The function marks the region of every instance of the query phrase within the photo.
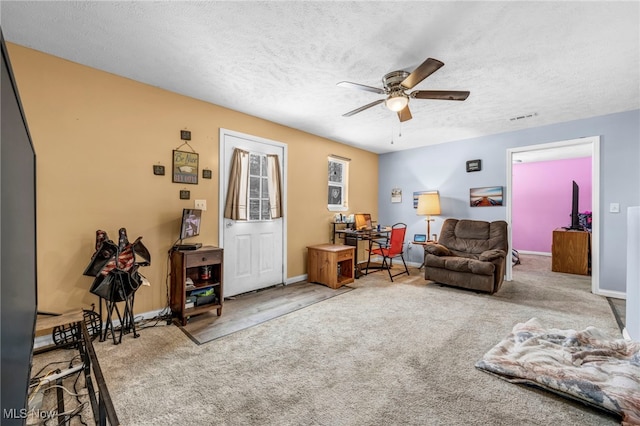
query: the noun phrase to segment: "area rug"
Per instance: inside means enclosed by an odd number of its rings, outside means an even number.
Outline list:
[[[180,328],[191,340],[200,345],[288,314],[353,290],[355,289],[346,285],[336,289],[332,289],[323,285],[303,282],[286,285],[280,285],[236,296],[225,300],[223,306],[223,315],[218,317],[215,310],[192,318],[186,326]]]
[[[580,331],[544,328],[539,320],[533,318],[525,323],[520,323],[515,326],[510,334],[486,354],[475,366],[479,369],[493,374],[510,382],[535,386],[621,416],[623,425],[640,425],[640,343],[610,338],[602,331],[593,327]]]

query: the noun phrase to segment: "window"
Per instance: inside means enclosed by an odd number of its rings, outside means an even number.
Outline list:
[[[328,211],[346,211],[348,208],[348,172],[349,160],[341,157],[329,156],[328,159]]]
[[[249,202],[249,214],[248,220],[252,220],[256,221],[263,220],[271,220],[270,210],[267,169],[267,159],[266,155],[260,154],[250,153],[249,158],[249,192],[248,196]]]

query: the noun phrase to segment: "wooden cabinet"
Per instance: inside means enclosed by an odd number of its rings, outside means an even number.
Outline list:
[[[559,229],[553,230],[552,247],[552,271],[584,275],[590,275],[590,242],[591,234],[586,231]]]
[[[326,285],[331,288],[335,289],[354,281],[354,247],[344,245],[322,244],[308,247],[308,281]]]
[[[171,269],[170,306],[173,316],[178,318],[184,327],[191,316],[217,309],[217,316],[222,315],[223,295],[223,249],[211,246],[204,246],[197,250],[171,251]]]

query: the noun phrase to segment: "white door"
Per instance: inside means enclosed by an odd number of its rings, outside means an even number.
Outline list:
[[[276,142],[227,130],[220,129],[220,212],[221,226],[220,230],[221,240],[220,246],[224,248],[224,296],[231,296],[285,282],[286,260],[285,246],[286,190],[286,145]],[[231,160],[235,147],[249,152],[249,203],[248,212],[249,220],[233,220],[224,218],[224,207],[228,186]],[[266,185],[266,154],[278,155],[282,177],[282,187],[283,218],[271,219],[268,210],[268,193]]]

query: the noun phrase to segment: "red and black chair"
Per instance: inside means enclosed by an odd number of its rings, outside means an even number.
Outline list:
[[[384,238],[370,240],[369,254],[365,273],[368,274],[372,255],[383,257],[381,269],[386,269],[388,272],[392,282],[394,277],[405,273],[410,276],[410,274],[403,256],[404,243],[407,225],[403,223],[397,223],[392,226],[390,234]],[[404,270],[392,275],[392,259],[400,257],[404,266]]]

